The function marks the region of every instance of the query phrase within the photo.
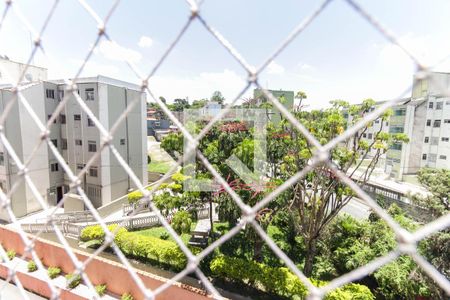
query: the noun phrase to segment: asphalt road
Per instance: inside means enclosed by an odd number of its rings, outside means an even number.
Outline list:
[[[361,201],[363,200],[356,199],[352,199],[341,211],[349,214],[355,218],[360,219],[367,219],[370,213],[370,208]]]

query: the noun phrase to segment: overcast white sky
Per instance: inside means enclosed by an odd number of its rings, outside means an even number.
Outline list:
[[[335,0],[326,9],[276,60],[269,65],[260,78],[260,84],[272,89],[302,90],[307,92],[310,107],[323,107],[332,99],[343,99],[356,102],[369,97],[379,101],[397,97],[411,84],[414,68],[412,62],[400,49],[392,45],[342,0]],[[148,73],[183,26],[189,15],[189,8],[185,2],[176,0],[159,1],[155,0],[147,1],[130,0],[121,2],[112,16],[106,30],[117,43],[112,43],[102,40],[83,71],[84,76],[104,75],[136,83],[138,79],[123,61],[125,57],[134,63],[143,74]],[[150,87],[156,96],[163,96],[169,100],[188,97],[192,100],[210,97],[215,90],[220,90],[229,102],[245,87],[247,75],[245,71],[199,22],[195,21],[159,70],[151,80]],[[205,0],[201,8],[202,15],[210,25],[216,28],[242,55],[249,64],[259,66],[278,46],[293,29],[297,25],[317,7],[321,1]],[[442,0],[380,0],[376,1],[360,0],[359,3],[384,24],[399,38],[400,42],[426,64],[432,65],[450,55],[450,1]],[[44,53],[38,52],[33,63],[47,67],[51,78],[69,78],[75,75],[96,37],[97,27],[95,20],[75,0],[61,0],[43,36]],[[0,32],[0,54],[6,54],[13,60],[26,61],[31,53],[30,32],[17,15],[9,13]],[[37,30],[41,27],[53,1],[47,0],[24,0],[15,2],[33,27]],[[87,1],[100,16],[104,18],[113,1]],[[450,72],[450,59],[438,65],[437,70]],[[0,11],[4,9],[4,1],[0,6]],[[252,88],[245,96],[251,96]]]

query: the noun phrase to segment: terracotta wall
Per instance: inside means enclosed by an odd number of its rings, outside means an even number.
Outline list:
[[[120,295],[127,292],[132,294],[135,299],[143,299],[143,296],[136,284],[126,269],[120,264],[100,257],[96,257],[90,261],[85,271],[93,284],[106,284],[108,290],[116,294]],[[64,273],[70,273],[74,271],[74,266],[64,248],[60,245],[56,243],[44,240],[38,239],[35,244],[35,251],[42,261],[47,266],[57,266],[62,269]],[[193,299],[205,299],[209,298],[204,290],[180,283],[176,283],[167,289],[155,299],[162,299],[184,299],[188,300]],[[0,242],[6,250],[14,249],[18,254],[22,254],[24,249],[24,245],[18,233],[0,225]],[[146,287],[153,290],[168,280],[156,275],[141,271],[136,271],[138,275],[142,280]],[[90,254],[81,251],[73,250],[80,261],[86,260]]]

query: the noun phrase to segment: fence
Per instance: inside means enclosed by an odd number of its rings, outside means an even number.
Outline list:
[[[150,216],[136,217],[127,219],[123,221],[121,220],[114,221],[104,222],[105,225],[119,225],[131,230],[136,229],[147,228],[157,226],[162,224],[158,216],[154,215],[148,215]],[[61,233],[69,235],[78,238],[85,227],[100,224],[97,222],[93,222],[86,225],[67,221],[59,222],[56,226]],[[56,229],[51,224],[45,223],[30,223],[28,224],[22,224],[21,228],[24,232],[33,233],[54,233]],[[205,219],[209,218],[209,208],[204,208],[197,210],[197,219]],[[173,217],[170,215],[166,218],[169,220]]]
[[[383,207],[388,207],[392,204],[396,203],[395,204],[405,211],[412,217],[416,220],[422,222],[428,222],[432,221],[433,216],[427,209],[414,205],[405,201],[409,200],[408,195],[400,192],[377,185],[369,183],[365,183],[360,185],[362,189],[369,195],[374,198],[378,200]]]
[[[315,10],[294,29],[267,59],[257,68],[251,66],[229,41],[204,18],[201,1],[188,0],[188,16],[184,24],[164,53],[157,61],[150,73],[144,75],[135,64],[124,56],[124,60],[141,83],[141,88],[146,94],[149,100],[156,102],[192,145],[197,145],[199,141],[209,130],[251,86],[262,89],[264,94],[271,103],[298,131],[304,135],[314,150],[310,165],[296,174],[252,207],[248,206],[232,190],[227,183],[201,154],[197,152],[202,162],[242,210],[241,223],[196,255],[189,250],[151,201],[150,208],[157,213],[152,219],[158,219],[177,243],[188,259],[189,263],[186,268],[164,284],[155,289],[148,289],[123,254],[113,241],[113,233],[107,233],[106,243],[91,255],[94,256],[110,245],[146,299],[151,299],[165,292],[174,282],[193,272],[202,282],[209,293],[215,298],[222,298],[219,292],[199,267],[199,263],[216,248],[231,238],[244,226],[252,226],[266,244],[304,284],[308,291],[309,299],[322,299],[327,292],[348,283],[357,280],[372,272],[403,254],[408,255],[421,267],[423,271],[445,291],[450,295],[450,282],[417,252],[416,243],[433,233],[446,228],[450,225],[450,215],[443,216],[425,225],[413,233],[406,232],[375,201],[345,174],[338,170],[330,159],[330,151],[341,142],[347,139],[364,127],[367,123],[375,120],[387,109],[402,101],[402,97],[385,102],[339,136],[323,145],[268,91],[261,86],[258,80],[261,73],[306,29],[311,25],[322,12],[328,9],[330,3],[339,1],[326,0],[320,2]],[[398,247],[386,255],[333,280],[321,287],[314,286],[298,268],[274,242],[255,220],[256,213],[319,164],[325,164],[334,174],[336,178],[348,186],[381,218],[387,222],[397,237]],[[25,97],[22,86],[18,83],[25,76],[28,65],[40,49],[46,49],[45,37],[48,27],[57,25],[49,23],[56,14],[56,9],[61,1],[55,0],[42,25],[37,31],[30,20],[25,17],[16,1],[6,0],[0,22],[0,33],[6,18],[16,17],[33,35],[34,43],[28,60],[18,82],[12,82],[13,99],[4,108],[0,116],[0,140],[7,154],[16,165],[18,172],[18,176],[8,193],[0,192],[2,210],[7,213],[13,224],[17,225],[18,221],[12,210],[11,196],[20,184],[25,183],[44,210],[50,210],[48,203],[37,191],[35,183],[30,179],[27,167],[35,157],[36,151],[32,151],[29,158],[25,161],[20,160],[3,130],[6,120],[14,104],[19,102],[31,116],[28,121],[39,128],[41,135],[36,137],[36,148],[47,145],[66,174],[73,188],[77,190],[87,208],[106,232],[107,227],[80,184],[82,178],[97,159],[101,151],[108,148],[129,176],[131,180],[148,199],[151,192],[144,189],[145,183],[141,182],[111,142],[116,133],[117,127],[132,110],[127,108],[117,117],[114,125],[110,131],[106,130],[95,114],[78,95],[76,86],[79,75],[86,65],[102,40],[114,41],[114,32],[110,32],[109,21],[112,15],[119,9],[124,9],[117,4],[125,1],[115,0],[103,19],[99,16],[92,6],[83,0],[77,1],[97,25],[91,29],[98,34],[78,70],[71,80],[67,80],[65,94],[46,124],[40,121],[31,105],[32,100]],[[242,90],[230,104],[209,122],[201,133],[194,138],[168,108],[164,102],[154,95],[147,81],[156,73],[188,29],[195,22],[203,27],[236,61],[248,75],[248,80]],[[92,120],[93,126],[99,130],[102,142],[79,173],[75,174],[67,164],[50,138],[51,127],[70,97],[74,98],[80,109]],[[339,2],[355,11],[388,41],[397,46],[413,61],[420,72],[418,79],[425,78],[433,79],[430,75],[430,67],[423,64],[374,16],[353,0]],[[36,236],[52,227],[83,280],[91,291],[93,298],[99,298],[90,279],[84,271],[90,259],[83,261],[78,260],[63,235],[61,224],[51,222],[38,230]],[[34,238],[25,235],[23,229],[19,231],[26,247],[25,254],[31,255],[40,270],[45,270],[40,258],[33,249]],[[53,284],[50,278],[46,278],[53,298],[59,298],[59,291]],[[23,287],[12,269],[6,281],[13,280],[23,293]],[[2,40],[0,44],[14,44],[14,40]],[[185,159],[181,158],[171,171],[175,170]],[[126,226],[132,217],[132,213],[122,224]],[[449,96],[449,92],[441,86],[442,94]],[[4,251],[0,251],[3,260],[8,260]],[[129,106],[133,107],[139,101],[130,101]],[[54,59],[46,52],[41,51],[50,60]],[[196,149],[192,147],[189,152],[193,154]],[[6,74],[8,70],[2,70],[2,74]],[[59,204],[64,204],[65,196]]]

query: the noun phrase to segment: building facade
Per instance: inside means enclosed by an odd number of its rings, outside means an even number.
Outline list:
[[[382,158],[380,164],[391,178],[402,180],[405,175],[414,175],[423,167],[450,169],[450,98],[441,92],[443,88],[448,90],[450,86],[450,73],[435,73],[427,79],[415,80],[411,97],[404,99],[398,104],[392,107],[393,113],[386,122],[378,119],[373,122],[373,126],[363,133],[363,138],[370,143],[375,137],[377,132],[404,133],[409,137],[409,142],[393,144]],[[375,105],[379,105],[384,102],[379,102]]]
[[[9,84],[13,83],[16,84],[21,76],[22,76],[21,82],[31,82],[43,80],[47,80],[47,70],[48,69],[32,65],[28,65],[23,63],[17,62],[11,60],[6,56],[0,56],[0,84]],[[25,71],[25,74],[22,73]]]
[[[145,110],[146,105],[145,96],[136,85],[101,76],[77,79],[78,94],[108,132],[112,128],[120,116],[132,101],[139,101],[116,128],[112,144],[144,185],[147,181],[147,157]],[[29,175],[38,188],[39,192],[50,205],[56,205],[69,190],[70,181],[48,146],[44,142],[36,149],[41,133],[22,104],[17,102],[8,115],[4,128],[4,132],[21,161],[27,161],[35,150],[37,152],[28,167]],[[50,127],[50,139],[74,173],[78,173],[95,153],[100,150],[101,135],[94,123],[81,108],[71,93],[64,108]],[[108,149],[103,151],[81,180],[83,188],[95,207],[100,207],[127,193],[131,189],[136,188],[111,151]],[[40,81],[23,87],[22,92],[40,120],[45,123],[49,120],[64,95],[66,86],[63,81]],[[12,207],[16,216],[22,216],[41,209],[31,192],[30,187],[22,183],[12,195]],[[0,144],[0,185],[6,193],[18,179],[17,168],[14,162]],[[0,95],[0,112],[13,99],[13,93],[7,89],[2,89]]]

